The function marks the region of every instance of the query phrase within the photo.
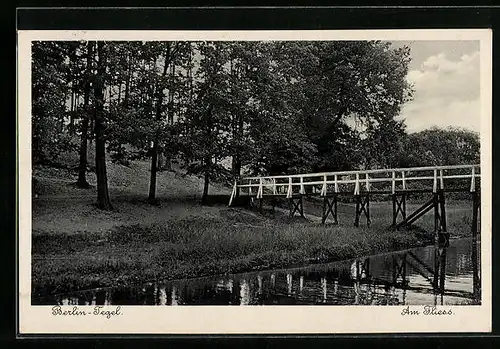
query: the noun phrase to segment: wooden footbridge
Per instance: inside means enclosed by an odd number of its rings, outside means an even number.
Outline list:
[[[392,199],[392,226],[398,228],[409,226],[429,211],[434,210],[435,231],[439,233],[439,237],[448,240],[446,221],[446,212],[445,193],[454,192],[470,192],[472,202],[472,231],[474,236],[479,232],[478,223],[480,204],[480,165],[457,165],[447,166],[383,169],[317,173],[253,177],[243,177],[235,182],[229,202],[229,206],[233,205],[236,198],[242,196],[247,196],[254,200],[258,200],[260,209],[266,200],[270,201],[274,206],[278,198],[286,198],[289,203],[289,217],[299,214],[304,218],[303,197],[323,197],[322,221],[323,225],[331,215],[334,224],[338,224],[337,205],[339,196],[350,196],[354,198],[356,204],[354,225],[359,227],[360,219],[364,214],[368,226],[371,222],[370,213],[370,198],[376,195],[390,195]],[[408,214],[406,207],[408,195],[417,193],[429,196],[428,200],[412,213]]]

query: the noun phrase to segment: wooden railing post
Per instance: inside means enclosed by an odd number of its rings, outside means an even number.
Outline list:
[[[433,187],[433,193],[436,193],[437,191],[437,169],[434,169]]]
[[[277,180],[273,178],[273,195],[277,195],[276,181]]]
[[[395,171],[392,171],[392,194],[395,194],[396,182],[396,176]]]
[[[327,177],[325,174],[323,177],[323,183],[321,192],[320,196],[326,196],[327,192]]]
[[[444,190],[444,184],[443,171],[441,168],[440,173],[440,190]]]
[[[299,191],[301,195],[305,194],[305,190],[304,185],[303,178],[301,175],[300,180],[300,191]]]
[[[292,177],[289,177],[289,182],[287,194],[287,198],[291,198],[292,196]]]
[[[335,193],[338,193],[338,178],[336,173],[334,176],[334,189]]]
[[[232,192],[230,198],[230,200],[228,206],[231,206],[234,198],[235,198],[237,189],[237,181],[235,180]]]
[[[370,191],[369,174],[367,172],[366,174],[365,177],[366,175],[365,181],[366,179],[366,191],[370,192],[368,191]]]
[[[476,191],[475,186],[475,168],[473,165],[471,172],[471,181],[470,192],[474,192]]]
[[[263,181],[261,177],[259,180],[259,185],[258,189],[257,196],[256,198],[258,199],[262,199],[263,195]]]
[[[406,190],[406,186],[405,171],[403,171],[401,172],[402,178],[402,188],[404,192]]]
[[[356,173],[355,187],[354,191],[354,195],[359,195],[360,190],[359,185],[359,173]]]

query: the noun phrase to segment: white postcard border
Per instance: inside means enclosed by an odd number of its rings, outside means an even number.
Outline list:
[[[93,334],[97,333],[136,334],[219,334],[344,333],[491,332],[492,277],[491,270],[491,181],[492,161],[491,157],[492,83],[492,31],[487,29],[430,29],[426,30],[317,30],[293,31],[18,31],[18,165],[19,181],[18,185],[19,231],[18,237],[19,249],[19,333],[24,334]],[[222,306],[184,306],[180,307],[142,306],[121,306],[122,315],[108,319],[104,317],[52,316],[50,306],[31,306],[31,226],[32,222],[31,193],[31,42],[39,40],[194,40],[375,40],[480,40],[481,102],[481,227],[482,306],[464,306],[438,307],[444,309],[451,308],[456,315],[450,316],[401,316],[402,306],[250,306],[244,307]],[[92,306],[78,306],[81,310],[93,311]]]

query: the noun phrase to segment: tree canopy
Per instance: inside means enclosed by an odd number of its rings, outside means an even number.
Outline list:
[[[449,165],[470,164],[480,164],[480,138],[478,133],[464,129],[455,127],[450,127],[446,129],[433,128],[410,134],[402,141],[404,141],[400,158],[400,162],[408,167]]]
[[[479,141],[477,135],[464,130],[429,130],[407,135],[404,122],[396,120],[403,104],[412,98],[412,88],[406,80],[410,59],[409,48],[393,48],[389,42],[371,41],[336,41],[184,42],[34,42],[32,47],[33,75],[33,159],[56,159],[58,152],[68,148],[80,152],[80,185],[85,186],[86,143],[94,138],[112,159],[126,165],[130,159],[151,158],[151,183],[148,199],[155,201],[157,171],[170,168],[171,161],[180,161],[189,173],[203,175],[205,180],[204,199],[207,195],[210,181],[222,178],[233,179],[245,174],[276,174],[409,165],[470,163],[478,160]],[[103,171],[106,155],[101,148],[96,164]],[[104,170],[98,178],[106,187]]]

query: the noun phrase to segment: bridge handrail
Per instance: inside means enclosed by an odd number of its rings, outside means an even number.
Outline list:
[[[369,183],[390,182],[394,180],[391,178],[360,178],[359,180],[355,179],[337,180],[336,183],[341,184],[352,184],[358,182],[362,182],[366,183],[367,180]],[[400,182],[405,181],[426,180],[430,180],[435,178],[430,176],[428,177],[410,177],[404,178],[398,177],[394,179],[396,181]],[[263,186],[269,187],[270,186],[274,186],[280,187],[292,185],[293,186],[299,186],[302,184],[300,182],[296,182],[288,183],[282,182],[284,183],[262,183]],[[443,175],[443,179],[462,179],[471,178],[471,175],[451,175],[449,176]],[[255,183],[251,184],[238,184],[238,187],[242,188],[255,187],[259,187],[261,184],[259,183]],[[326,181],[314,181],[310,182],[303,182],[303,185],[308,186],[324,184]],[[327,180],[325,184],[335,184],[335,180]],[[481,176],[480,174],[473,175],[477,178]]]
[[[406,191],[406,183],[410,181],[425,180],[433,180],[432,192],[436,192],[439,189],[444,189],[444,179],[471,179],[470,190],[472,192],[476,191],[476,178],[480,177],[480,164],[473,165],[459,165],[420,167],[405,168],[383,169],[329,172],[288,175],[249,177],[243,177],[239,181],[235,181],[229,204],[231,204],[237,192],[237,188],[249,188],[249,195],[253,195],[252,188],[257,187],[256,197],[262,199],[264,188],[272,187],[273,191],[273,195],[277,195],[277,188],[282,187],[288,187],[286,198],[292,197],[293,191],[293,187],[300,186],[299,194],[305,194],[305,187],[322,185],[321,196],[327,195],[328,185],[335,185],[334,193],[339,193],[338,184],[355,184],[354,192],[355,196],[360,194],[361,185],[365,185],[366,191],[370,192],[370,184],[388,182],[392,183],[392,193],[396,192],[396,183],[402,182],[402,189]],[[424,171],[433,171],[433,176],[406,177],[405,173],[423,172]],[[470,174],[445,174],[444,172],[448,170],[457,170],[460,169],[470,169]],[[377,174],[379,173],[391,174],[393,176],[387,177],[378,177],[370,178],[369,174]],[[324,180],[304,182],[304,178],[311,178],[313,177],[323,177]],[[338,176],[350,176],[355,175],[355,179],[339,179]],[[277,179],[288,179],[288,182],[280,183],[276,182]],[[300,178],[300,182],[293,182],[295,178]],[[258,183],[250,183],[258,179]],[[326,178],[334,176],[333,180]],[[248,180],[247,184],[240,183]],[[400,176],[396,176],[397,172]]]
[[[273,179],[296,178],[321,177],[319,176],[348,175],[362,174],[369,173],[367,174],[380,173],[388,173],[393,171],[397,172],[426,171],[437,169],[435,170],[444,170],[463,169],[481,167],[477,164],[475,165],[460,165],[440,166],[420,167],[404,168],[384,169],[362,170],[345,171],[329,172],[313,173],[299,174],[287,175],[265,176],[258,176],[242,177],[241,180],[256,180],[261,178],[264,179]]]

